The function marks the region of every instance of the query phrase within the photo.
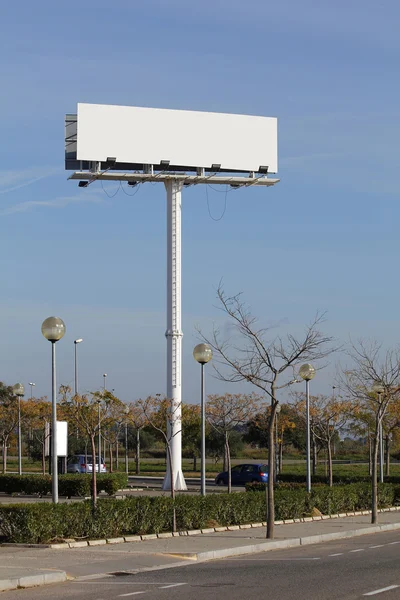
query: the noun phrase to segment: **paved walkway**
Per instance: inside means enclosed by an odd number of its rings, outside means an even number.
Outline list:
[[[0,545],[0,590],[64,581],[68,578],[93,578],[106,575],[113,576],[127,571],[134,572],[168,568],[197,561],[201,561],[316,543],[348,537],[352,537],[382,531],[400,529],[400,511],[379,513],[379,525],[371,526],[370,515],[351,516],[296,523],[275,525],[275,540],[265,540],[265,527],[232,528],[228,531],[213,533],[193,533],[174,537],[150,539],[143,541],[107,544],[74,548],[55,548],[22,547],[15,545]]]

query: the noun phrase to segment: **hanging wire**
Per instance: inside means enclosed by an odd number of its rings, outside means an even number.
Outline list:
[[[140,185],[140,183],[137,184],[133,189],[134,189],[133,193],[129,193],[125,190],[129,188],[128,184],[126,187],[126,189],[124,189],[124,187],[121,182],[121,189],[125,195],[132,197],[136,195],[138,193]],[[134,188],[136,187],[136,189]]]
[[[104,187],[103,182],[103,180],[99,180],[101,181],[101,186],[104,192],[108,197],[108,198],[112,198],[115,197],[121,187],[121,182],[119,182],[119,184],[114,194],[109,194]]]
[[[228,186],[226,186],[224,202],[224,208],[222,213],[220,217],[218,218],[214,218],[211,213],[210,209],[209,200],[208,189],[208,185],[206,185],[206,190],[207,206],[209,215],[212,220],[217,222],[221,220],[224,216],[226,211],[227,206],[227,202]]]

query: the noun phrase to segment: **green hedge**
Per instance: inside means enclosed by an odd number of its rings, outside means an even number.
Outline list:
[[[38,494],[43,496],[51,493],[52,485],[51,475],[11,475],[0,475],[0,491],[9,494],[25,494],[29,495]],[[74,496],[83,497],[90,495],[92,478],[90,474],[68,474],[59,476],[59,495],[70,497]],[[101,474],[96,476],[97,482],[96,487],[98,492],[103,491],[110,495],[115,494],[117,490],[126,487],[127,483],[127,474],[119,473],[114,474]]]
[[[344,485],[355,483],[370,482],[371,478],[367,476],[355,474],[341,475],[337,475],[333,474],[333,483]],[[306,474],[280,473],[278,476],[278,483],[301,483],[305,484],[306,480]],[[312,478],[312,483],[328,484],[328,480],[327,476],[321,475],[314,475]],[[395,476],[384,476],[384,483],[400,484],[400,475]]]
[[[171,531],[173,503],[172,498],[140,496],[119,500],[105,499],[99,500],[94,513],[90,501],[66,504],[34,504],[0,505],[0,537],[7,542],[42,543],[66,538],[91,539]],[[241,492],[233,494],[211,494],[204,497],[200,496],[178,495],[175,500],[177,530],[198,529],[216,525],[233,525],[264,521],[266,508],[265,492],[246,493]],[[277,489],[275,495],[276,520],[309,516],[315,507],[325,514],[370,509],[370,486],[365,484],[354,484],[349,486],[331,488],[324,486],[314,489],[310,495],[303,489]],[[400,502],[400,486],[379,484],[379,507],[388,507]]]

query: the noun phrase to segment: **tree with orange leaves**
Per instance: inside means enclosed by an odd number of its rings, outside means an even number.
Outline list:
[[[239,426],[246,424],[255,414],[259,406],[260,398],[255,394],[231,394],[227,393],[221,396],[219,395],[210,395],[207,400],[205,409],[206,413],[206,418],[213,429],[219,434],[224,437],[225,449],[227,459],[228,481],[228,493],[231,493],[231,469],[230,446],[229,442],[232,431]]]

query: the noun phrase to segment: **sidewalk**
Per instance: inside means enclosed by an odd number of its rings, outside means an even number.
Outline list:
[[[331,518],[275,525],[275,540],[265,540],[265,527],[243,526],[231,526],[228,531],[214,532],[189,532],[183,536],[167,537],[171,534],[160,534],[165,537],[150,536],[144,541],[118,543],[119,540],[97,541],[95,545],[76,547],[49,548],[45,547],[23,547],[16,545],[0,545],[0,591],[3,590],[64,581],[68,578],[92,578],[117,575],[126,572],[134,573],[149,570],[169,568],[202,561],[317,543],[348,537],[353,537],[383,531],[400,529],[400,510],[392,511],[379,513],[379,524],[372,527],[369,514]]]

